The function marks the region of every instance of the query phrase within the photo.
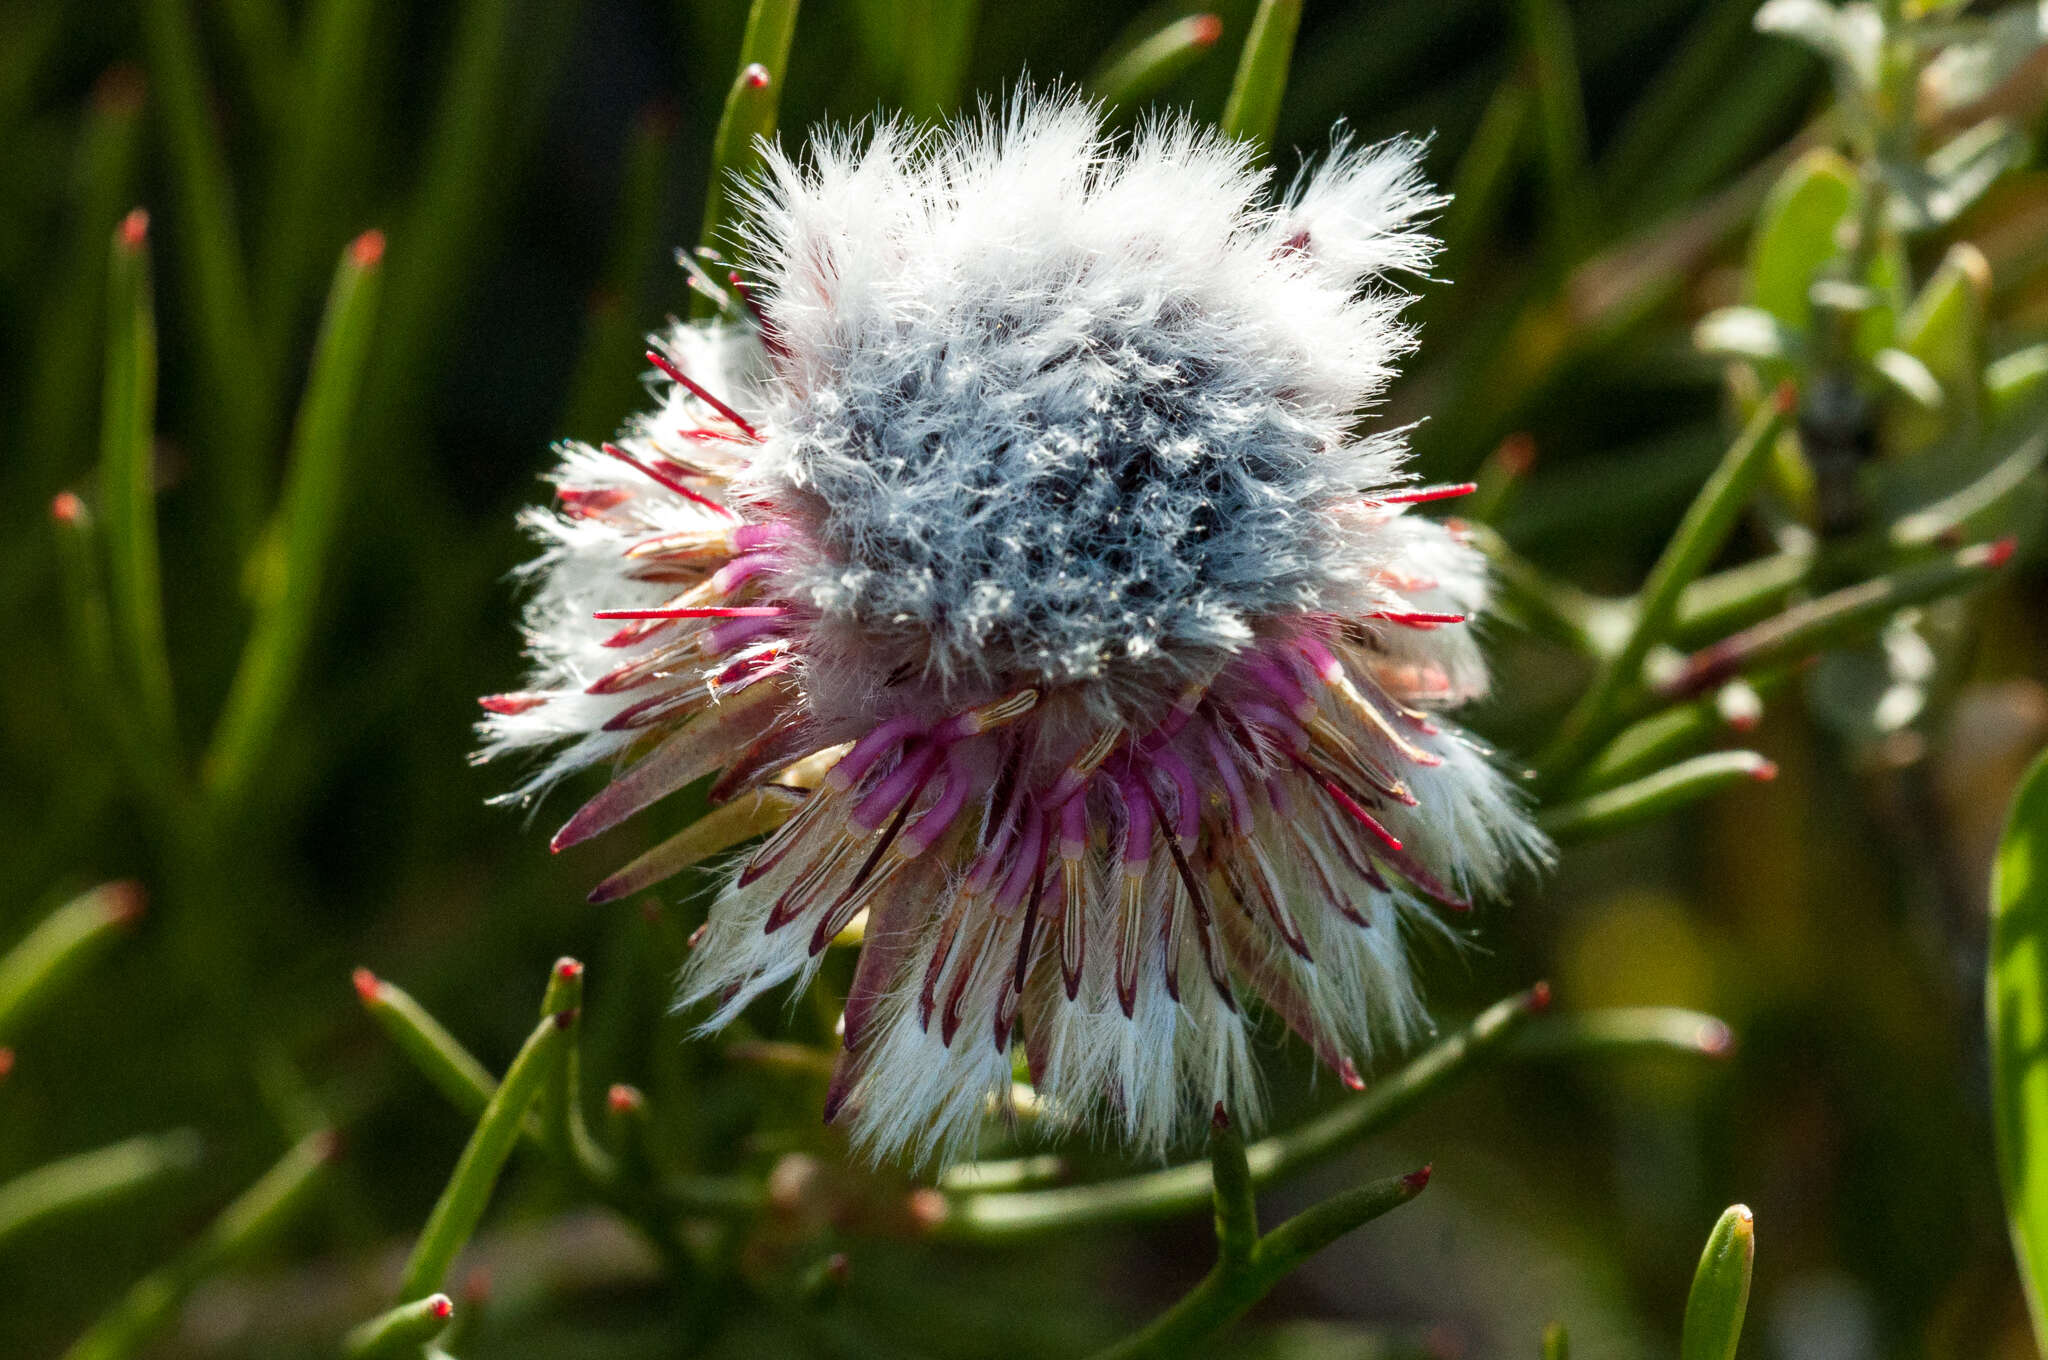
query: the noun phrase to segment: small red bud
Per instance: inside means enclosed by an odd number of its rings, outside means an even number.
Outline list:
[[[1224,26],[1220,16],[1211,13],[1193,15],[1189,20],[1190,40],[1194,45],[1205,48],[1213,46],[1221,37]]]
[[[378,1004],[381,1000],[381,980],[367,967],[357,967],[352,974],[352,983],[362,1003],[366,1005]]]
[[[1779,768],[1775,762],[1764,760],[1757,765],[1751,772],[1751,777],[1759,782],[1769,782],[1775,780],[1779,772]]]
[[[621,1083],[612,1085],[608,1090],[606,1099],[609,1110],[616,1115],[624,1115],[643,1109],[645,1105],[645,1097],[636,1087]]]
[[[56,494],[51,503],[51,514],[53,519],[60,523],[69,524],[76,523],[84,512],[84,504],[77,495],[69,491]]]
[[[447,1321],[453,1316],[454,1308],[452,1300],[446,1294],[435,1294],[428,1300],[430,1313],[436,1320]]]
[[[129,212],[123,219],[118,229],[121,247],[126,251],[132,253],[141,249],[147,239],[150,217],[146,209],[138,207]]]
[[[386,246],[386,238],[381,230],[371,229],[363,232],[352,241],[348,249],[351,264],[356,268],[362,270],[374,268],[381,262]]]
[[[771,76],[766,67],[758,63],[748,65],[741,78],[750,89],[765,89],[771,82]]]
[[[556,975],[561,981],[568,982],[573,981],[580,977],[584,970],[584,964],[572,958],[565,957],[557,961],[554,970]]]
[[[1726,1056],[1733,1051],[1735,1041],[1733,1032],[1724,1022],[1713,1020],[1702,1025],[1696,1038],[1699,1051],[1706,1056],[1718,1058]]]

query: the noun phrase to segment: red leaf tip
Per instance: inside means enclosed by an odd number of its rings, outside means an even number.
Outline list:
[[[584,964],[573,958],[565,957],[558,960],[554,967],[554,971],[557,978],[564,982],[574,981],[581,976],[584,970]]]
[[[609,1087],[606,1098],[607,1107],[613,1114],[622,1115],[637,1112],[645,1107],[645,1097],[638,1089],[628,1084],[620,1083]]]
[[[1987,545],[1984,551],[1984,565],[1991,569],[2001,568],[2011,561],[2016,551],[2016,540],[2009,535],[1998,539]]]
[[[119,927],[130,927],[146,913],[147,896],[140,884],[133,881],[122,881],[109,885],[105,890],[104,908],[108,922]]]
[[[1779,772],[1779,766],[1774,762],[1767,759],[1759,762],[1751,771],[1751,777],[1758,782],[1769,782],[1775,779]]]
[[[454,1308],[452,1300],[445,1294],[434,1294],[428,1301],[429,1311],[433,1318],[443,1321],[447,1321],[453,1316]]]
[[[1213,1107],[1211,1119],[1212,1127],[1219,1131],[1228,1129],[1231,1125],[1231,1120],[1222,1102],[1218,1101]]]
[[[1403,1185],[1411,1194],[1420,1193],[1429,1183],[1433,1174],[1433,1163],[1424,1166],[1402,1178]]]
[[[381,230],[372,228],[359,234],[348,246],[350,262],[357,269],[368,269],[376,267],[380,263],[386,248],[386,236]]]
[[[351,977],[354,988],[363,1004],[370,1005],[378,1003],[381,999],[382,982],[368,967],[358,967],[353,970]]]
[[[771,82],[771,76],[766,67],[759,63],[753,63],[746,68],[742,75],[742,80],[748,88],[758,90],[767,88]]]
[[[12,1048],[0,1047],[0,1080],[4,1080],[13,1069],[15,1062],[15,1053]]]
[[[1526,1008],[1531,1014],[1540,1014],[1546,1012],[1552,1004],[1553,996],[1551,985],[1546,979],[1534,984],[1527,993]]]
[[[1213,46],[1221,37],[1224,25],[1220,17],[1212,13],[1203,13],[1189,17],[1189,38],[1194,45],[1205,48]]]
[[[130,253],[140,250],[147,240],[151,216],[146,209],[138,207],[131,210],[122,220],[118,228],[119,241],[122,249]]]
[[[68,524],[75,524],[84,513],[84,504],[77,495],[68,490],[57,494],[52,500],[50,510],[52,518],[59,523]]]
[[[1733,1032],[1725,1022],[1715,1019],[1702,1024],[1696,1037],[1697,1048],[1706,1056],[1719,1058],[1727,1055],[1733,1051],[1735,1042]]]
[[[1346,1087],[1357,1093],[1366,1090],[1366,1083],[1351,1058],[1345,1057],[1340,1062],[1337,1069],[1340,1079]]]

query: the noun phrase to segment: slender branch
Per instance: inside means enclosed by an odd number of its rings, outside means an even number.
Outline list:
[[[1253,1187],[1242,1136],[1219,1105],[1212,1123],[1209,1145],[1219,1268],[1238,1269],[1250,1260],[1259,1243],[1260,1235]]]
[[[1776,775],[1776,765],[1751,751],[1719,751],[1698,756],[1629,783],[1545,809],[1540,819],[1543,829],[1557,842],[1589,839],[1652,818],[1744,781],[1767,781]]]

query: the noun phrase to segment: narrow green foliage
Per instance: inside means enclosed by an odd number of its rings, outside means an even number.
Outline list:
[[[224,1268],[252,1255],[284,1229],[309,1199],[336,1150],[334,1135],[323,1131],[301,1140],[269,1171],[223,1211],[181,1256],[139,1282],[65,1354],[64,1360],[122,1360],[137,1353],[171,1324],[194,1287]]]
[[[495,1078],[453,1035],[404,990],[363,968],[354,973],[354,986],[365,1009],[419,1071],[464,1116],[474,1118],[482,1113],[498,1087]]]
[[[0,960],[0,1042],[12,1042],[36,1007],[64,990],[142,910],[141,890],[135,883],[117,882],[94,888],[52,912]]]
[[[1450,179],[1451,202],[1443,212],[1441,234],[1443,239],[1447,274],[1466,258],[1479,237],[1493,225],[1513,183],[1513,175],[1519,163],[1535,101],[1526,81],[1511,78],[1496,87]],[[1488,517],[1475,511],[1473,517],[1483,520]]]
[[[1662,709],[1621,731],[1585,768],[1571,786],[1571,791],[1583,796],[1609,789],[1685,756],[1736,725],[1722,706],[1723,693],[1716,692]],[[1782,684],[1788,675],[1783,669],[1747,678],[1745,682],[1758,697]]]
[[[277,515],[260,544],[252,572],[256,617],[208,756],[205,777],[210,791],[223,807],[234,810],[248,794],[250,779],[266,755],[294,691],[313,626],[320,587],[345,502],[356,401],[370,353],[384,241],[381,232],[367,232],[345,247],[334,277],[319,338],[295,426],[288,477]]]
[[[1727,1023],[1709,1014],[1679,1007],[1616,1007],[1538,1017],[1512,1038],[1508,1051],[1517,1058],[1556,1057],[1560,1058],[1615,1057],[1635,1054],[1724,1058],[1733,1051],[1734,1037]]]
[[[1587,215],[1597,200],[1591,174],[1585,111],[1570,14],[1562,0],[1521,0],[1518,10],[1534,86],[1536,125],[1542,147],[1550,228],[1556,239],[1569,245],[1584,234]]]
[[[1542,1360],[1570,1360],[1570,1350],[1568,1334],[1564,1325],[1559,1322],[1552,1322],[1546,1326],[1542,1337],[1541,1354]]]
[[[448,1329],[454,1314],[453,1302],[445,1293],[434,1293],[424,1298],[401,1304],[353,1329],[344,1341],[344,1353],[351,1360],[383,1360],[419,1354],[419,1348],[436,1340]]]
[[[1257,1247],[1260,1235],[1254,1193],[1242,1135],[1219,1107],[1210,1133],[1209,1146],[1216,1233],[1219,1262],[1239,1265],[1250,1260]]]
[[[2012,1241],[2038,1346],[2048,1346],[2048,756],[2043,756],[2028,771],[2013,802],[1997,854],[1991,888],[1991,932],[1986,997],[1997,1157]]]
[[[674,119],[664,108],[648,108],[636,118],[628,139],[617,205],[611,215],[616,224],[604,276],[589,305],[584,337],[560,428],[592,439],[616,429],[639,389],[632,357],[645,347],[639,343],[657,311],[649,301],[650,264],[656,258],[674,138]]]
[[[1736,1205],[1726,1210],[1714,1227],[1701,1256],[1686,1307],[1679,1360],[1734,1360],[1748,1300],[1755,1249],[1753,1215],[1745,1205]]]
[[[265,442],[274,414],[273,375],[255,323],[225,153],[210,113],[210,98],[189,0],[147,0],[142,9],[152,90],[163,114],[174,185],[185,227],[179,254],[187,269],[186,286],[197,322],[199,358],[212,401],[208,466],[220,479],[221,506],[232,541],[244,545],[255,531],[268,479]]]
[[[758,139],[773,136],[800,0],[754,0],[741,46],[739,68],[730,87],[713,144],[704,215],[698,239],[704,247],[718,250],[730,210],[734,185],[759,165]],[[713,307],[708,297],[693,297],[692,310],[698,316],[708,315]]]
[[[539,1098],[543,1136],[551,1156],[558,1165],[569,1168],[587,1185],[608,1185],[617,1173],[612,1158],[589,1133],[582,1108],[580,1050],[584,976],[583,964],[567,957],[556,962],[543,1005],[544,1011],[563,1020],[562,1054]]]
[[[1618,652],[1606,662],[1583,697],[1566,716],[1556,737],[1537,765],[1552,788],[1575,773],[1609,735],[1624,698],[1640,683],[1642,666],[1651,648],[1667,636],[1684,592],[1722,548],[1763,473],[1769,453],[1789,415],[1788,402],[1771,399],[1761,404],[1700,491],[1652,570],[1639,597],[1634,623]]]
[[[1106,109],[1128,108],[1145,102],[1197,62],[1213,48],[1222,32],[1222,23],[1213,13],[1186,16],[1167,24],[1100,69],[1086,83],[1091,93]]]
[[[1607,835],[1624,827],[1655,818],[1746,781],[1768,780],[1776,774],[1775,764],[1750,751],[1724,751],[1701,755],[1628,783],[1576,800],[1546,807],[1540,817],[1540,825],[1554,839],[1564,843]]]
[[[69,246],[56,274],[63,282],[50,290],[35,331],[36,343],[26,380],[24,428],[31,443],[28,452],[36,479],[33,489],[42,493],[70,473],[77,448],[89,440],[92,386],[79,376],[93,372],[101,320],[106,314],[107,234],[133,199],[145,100],[141,72],[131,67],[116,67],[100,78],[89,104],[76,155],[75,194],[67,206]]]
[[[892,0],[882,9],[902,31],[903,107],[914,118],[937,119],[950,113],[958,106],[966,81],[982,0]]]
[[[1219,128],[1227,136],[1247,140],[1262,150],[1270,147],[1277,128],[1301,13],[1301,0],[1260,0],[1243,48]]]
[[[529,1035],[482,1114],[405,1267],[399,1291],[401,1302],[422,1299],[440,1288],[453,1261],[479,1224],[498,1178],[522,1130],[527,1110],[546,1085],[561,1057],[565,1035],[564,1017],[546,1014]]]
[[[48,1221],[112,1205],[166,1177],[192,1169],[199,1161],[199,1137],[187,1129],[168,1133],[134,1137],[113,1145],[52,1162],[0,1185],[0,1244],[29,1228]]]
[[[133,686],[123,685],[119,692],[133,694],[152,758],[168,768],[176,765],[176,738],[170,667],[166,648],[157,525],[154,448],[157,365],[157,345],[147,243],[148,216],[137,209],[114,230],[109,260],[108,325],[100,449],[100,480],[117,655]]]

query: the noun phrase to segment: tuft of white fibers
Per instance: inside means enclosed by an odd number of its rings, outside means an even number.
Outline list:
[[[1115,138],[1080,99],[1023,92],[999,109],[928,136],[886,121],[773,152],[748,202],[733,320],[673,327],[655,340],[654,408],[605,446],[562,445],[553,509],[529,511],[528,689],[486,698],[482,758],[531,756],[521,800],[590,765],[612,775],[554,837],[557,849],[599,835],[707,775],[714,817],[650,851],[597,886],[598,900],[645,890],[767,825],[767,837],[734,853],[680,986],[707,1030],[818,982],[827,949],[860,936],[827,1113],[869,1157],[947,1163],[1017,1116],[1012,1072],[1022,1056],[1042,1118],[1158,1156],[1191,1143],[1218,1109],[1254,1126],[1264,1105],[1255,1053],[1265,1021],[1291,1029],[1342,1079],[1429,1029],[1410,954],[1420,938],[1462,939],[1458,915],[1548,855],[1516,786],[1447,714],[1485,693],[1485,564],[1453,527],[1416,509],[1457,490],[1413,487],[1401,430],[1361,429],[1413,337],[1398,280],[1427,269],[1436,248],[1420,223],[1443,202],[1420,178],[1416,142],[1361,146],[1346,134],[1277,197],[1245,149],[1176,117]]]

